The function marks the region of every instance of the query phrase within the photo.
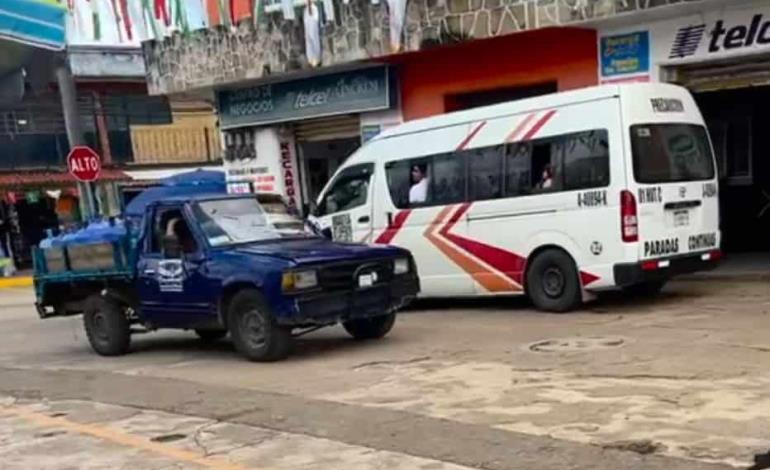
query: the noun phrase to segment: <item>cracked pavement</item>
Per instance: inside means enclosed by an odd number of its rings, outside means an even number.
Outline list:
[[[142,425],[169,435],[184,434],[185,438],[156,444],[184,449],[201,458],[222,457],[255,468],[294,468],[378,468],[382,461],[393,462],[387,468],[522,468],[533,469],[660,468],[671,469],[748,467],[754,454],[770,449],[770,373],[767,369],[770,339],[770,289],[766,282],[731,282],[719,279],[672,283],[661,298],[628,300],[612,294],[573,315],[550,315],[533,312],[525,301],[496,299],[422,302],[401,316],[392,334],[382,342],[351,342],[341,329],[324,330],[299,339],[294,357],[279,364],[252,364],[239,359],[228,340],[205,346],[188,333],[172,332],[137,336],[132,354],[118,358],[101,358],[90,353],[78,318],[38,320],[26,291],[0,291],[0,326],[5,336],[0,348],[0,396],[15,397],[29,407],[67,407],[67,416],[82,411],[101,427],[122,422],[118,429],[150,439]],[[273,461],[266,451],[284,440],[292,442],[293,463]],[[148,468],[196,468],[197,463],[161,461]],[[327,461],[324,451],[350,445],[353,450],[329,452],[354,459]],[[11,425],[0,419],[0,436],[7,436],[7,426],[22,426],[16,418]],[[0,437],[0,469],[7,449],[6,438]],[[390,451],[388,459],[362,457]],[[140,420],[139,415],[157,417],[157,424]],[[25,434],[34,442],[38,429]],[[257,440],[239,441],[236,436],[250,436]],[[238,460],[245,454],[256,456],[254,460]],[[98,415],[111,406],[109,416]]]

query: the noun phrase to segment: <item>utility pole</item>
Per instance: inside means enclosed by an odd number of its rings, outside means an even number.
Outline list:
[[[65,126],[70,149],[76,146],[85,144],[77,103],[77,94],[74,79],[69,64],[68,58],[65,52],[63,57],[60,58],[56,68],[56,76],[61,99]],[[93,187],[92,183],[85,183],[79,182],[78,187],[81,200],[86,202],[83,206],[85,213],[85,219],[88,220],[98,215],[95,203]]]

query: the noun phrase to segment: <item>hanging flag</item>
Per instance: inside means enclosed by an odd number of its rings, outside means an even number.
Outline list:
[[[312,0],[307,0],[307,4],[304,10],[303,17],[305,36],[305,51],[308,62],[313,67],[318,66],[321,62],[320,20],[320,11]]]
[[[227,5],[229,4],[229,0],[217,0],[219,15],[219,24],[224,25],[229,25],[229,20],[230,16],[227,10]]]
[[[282,7],[284,18],[287,20],[293,20],[296,18],[294,9],[293,0],[281,0]]]
[[[261,9],[262,1],[260,0],[252,0],[252,20],[255,27],[257,26],[261,18]]]
[[[171,25],[170,16],[167,9],[166,0],[154,0],[154,10],[155,18],[162,21],[165,26],[168,27]]]
[[[324,18],[325,22],[335,22],[335,14],[333,0],[323,0]]]
[[[235,25],[237,23],[236,12],[235,0],[229,0],[229,6],[228,6],[230,18],[230,23],[231,25]]]
[[[153,36],[152,39],[160,39],[161,37],[158,30],[158,27],[155,20],[155,16],[153,12],[153,8],[150,4],[150,0],[142,0],[142,15],[144,20],[145,26],[148,22],[152,31]]]
[[[120,8],[122,19],[128,41],[133,41],[132,23],[127,3],[128,0],[118,0]]]
[[[387,0],[389,12],[390,40],[391,52],[399,52],[401,49],[401,42],[403,27],[405,19],[407,0]]]
[[[175,13],[175,25],[185,34],[189,33],[189,24],[188,24],[186,11],[184,9],[182,0],[175,0],[175,5],[174,9]]]
[[[119,10],[118,3],[117,5],[118,0],[111,0],[111,6],[113,11],[113,15],[115,18],[115,24],[118,37],[118,41],[122,43],[123,41],[123,30],[121,25],[122,23],[122,16]]]
[[[95,1],[88,0],[91,6],[92,17],[93,33],[93,38],[97,41],[101,40],[101,25],[100,18],[97,5]]]

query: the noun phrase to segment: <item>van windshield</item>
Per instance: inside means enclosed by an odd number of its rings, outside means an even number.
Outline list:
[[[715,171],[712,152],[705,127],[691,124],[643,124],[631,126],[631,139],[635,180],[640,183],[656,183],[679,182],[713,179]]]

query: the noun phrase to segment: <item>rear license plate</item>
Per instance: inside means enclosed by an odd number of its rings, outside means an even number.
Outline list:
[[[690,225],[689,211],[686,210],[674,211],[674,227],[681,227]]]

